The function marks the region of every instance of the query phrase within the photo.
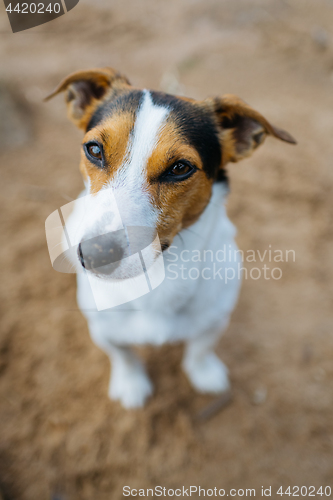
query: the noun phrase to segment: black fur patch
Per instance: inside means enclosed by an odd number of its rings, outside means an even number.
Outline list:
[[[138,90],[130,91],[125,91],[121,90],[118,94],[114,93],[110,98],[102,103],[97,109],[92,116],[88,124],[86,131],[87,132],[95,127],[107,118],[112,116],[113,114],[121,112],[130,112],[134,115],[138,107],[143,94],[143,92]]]
[[[216,178],[216,182],[223,183],[224,183],[227,185],[229,185],[229,180],[227,175],[227,171],[224,169],[219,169]]]
[[[185,140],[198,151],[202,161],[204,169],[208,178],[216,178],[221,161],[221,148],[218,136],[218,131],[215,123],[209,112],[194,103],[180,99],[174,96],[158,92],[151,92],[152,97],[154,104],[159,105],[166,106],[171,110],[168,119],[174,121],[180,133]]]

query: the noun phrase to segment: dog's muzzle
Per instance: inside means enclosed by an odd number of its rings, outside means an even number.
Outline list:
[[[152,244],[156,236],[156,229],[142,226],[127,226],[126,228],[100,235],[87,239],[81,240],[77,250],[79,260],[83,268],[101,277],[111,277],[114,272],[123,262],[126,258],[139,253],[147,247]],[[140,272],[130,265],[129,273],[129,277],[133,277]],[[142,267],[139,271],[142,272]]]

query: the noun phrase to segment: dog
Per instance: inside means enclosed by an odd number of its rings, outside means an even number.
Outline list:
[[[153,387],[142,362],[132,350],[130,345],[159,344],[184,341],[185,345],[182,366],[192,386],[199,392],[216,394],[229,390],[228,369],[213,351],[227,324],[236,304],[241,285],[240,260],[234,239],[236,231],[227,216],[225,207],[228,191],[226,165],[249,156],[269,135],[292,144],[296,143],[290,134],[270,124],[264,117],[235,95],[210,98],[201,101],[133,87],[126,77],[110,67],[76,72],[64,79],[46,100],[64,91],[69,117],[84,133],[80,167],[85,187],[65,225],[75,236],[77,244],[71,258],[78,271],[78,305],[87,319],[92,340],[110,357],[112,369],[109,387],[109,398],[119,401],[126,408],[142,407],[153,392]],[[158,286],[150,286],[148,292],[131,300],[136,281],[161,259],[169,273]],[[224,264],[231,271],[229,280],[218,273],[211,280],[215,261],[201,257],[207,251],[216,256],[223,247],[227,249]],[[196,257],[197,271],[190,276],[184,275],[185,265],[191,255]],[[79,209],[83,199],[88,200],[83,211]],[[139,253],[145,253],[144,264]],[[96,308],[97,302],[105,305]],[[107,308],[112,303],[117,307]]]

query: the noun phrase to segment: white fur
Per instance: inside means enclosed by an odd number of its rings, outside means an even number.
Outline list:
[[[140,184],[142,188],[145,183],[145,169],[146,163],[154,149],[156,145],[159,130],[169,113],[168,108],[160,106],[154,105],[151,99],[149,90],[143,90],[143,99],[137,112],[133,134],[130,138],[125,156],[126,160],[118,172],[118,183],[125,182],[135,186]]]

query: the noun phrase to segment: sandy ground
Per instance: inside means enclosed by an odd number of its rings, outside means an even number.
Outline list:
[[[333,282],[332,246],[333,232],[333,144],[333,2],[329,0],[195,0],[97,2],[85,0],[64,17],[27,32],[12,34],[2,4],[0,8],[0,78],[25,99],[33,125],[32,138],[20,147],[1,145],[1,237],[0,438],[0,481],[5,499],[44,500],[56,492],[66,500],[120,500],[124,484],[138,489],[160,485],[170,488],[193,485],[209,488],[251,488],[272,487],[272,499],[280,486],[333,486],[333,364],[332,302]],[[74,275],[59,274],[51,269],[44,234],[44,221],[50,213],[76,196],[83,185],[78,170],[80,134],[66,119],[62,97],[43,105],[40,100],[66,75],[76,69],[112,65],[128,75],[135,85],[178,92],[197,98],[232,92],[241,96],[274,123],[294,134],[299,143],[296,148],[271,139],[250,159],[230,166],[231,192],[227,211],[238,228],[238,243],[243,250],[294,249],[297,259],[279,264],[284,274],[280,280],[246,280],[230,325],[217,350],[230,369],[234,397],[230,405],[210,419],[199,422],[195,415],[215,399],[195,394],[179,368],[182,346],[143,349],[143,355],[156,386],[156,394],[144,410],[128,412],[106,398],[109,361],[91,342],[85,321],[76,307]],[[249,271],[264,263],[245,263]]]

